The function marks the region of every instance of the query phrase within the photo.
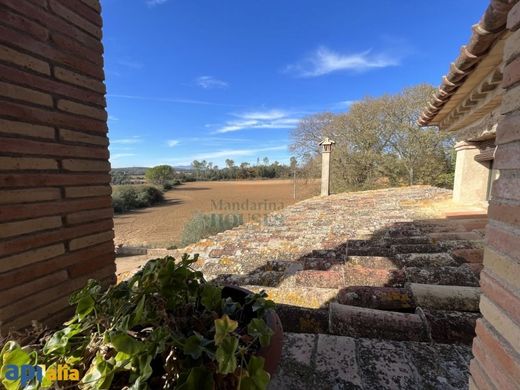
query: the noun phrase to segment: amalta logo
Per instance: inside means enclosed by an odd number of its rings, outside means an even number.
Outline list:
[[[6,365],[4,369],[4,376],[6,380],[16,381],[20,379],[21,387],[23,388],[33,380],[36,378],[38,382],[42,382],[44,378],[52,382],[61,381],[79,381],[79,370],[70,368],[66,365],[59,364],[56,366],[52,366],[47,369],[44,365],[20,365],[22,366],[14,365]]]

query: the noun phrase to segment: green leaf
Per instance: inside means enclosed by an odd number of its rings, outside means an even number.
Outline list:
[[[251,356],[248,364],[247,369],[248,376],[243,378],[241,382],[240,390],[263,390],[267,389],[268,384],[270,380],[270,376],[264,369],[264,365],[265,361],[263,357]]]
[[[236,354],[239,342],[238,338],[231,336],[226,336],[222,341],[216,352],[216,358],[218,365],[218,373],[225,374],[236,372],[237,364]]]
[[[31,359],[30,354],[20,347],[21,346],[13,341],[8,341],[3,347],[0,353],[0,378],[2,383],[6,390],[18,390],[21,381],[20,379],[14,380],[10,380],[6,378],[6,374],[8,371],[8,366],[16,366],[19,368],[23,365],[27,365],[31,364]]]
[[[191,369],[191,370],[185,382],[177,387],[178,390],[213,390],[214,386],[213,374],[207,368],[203,367],[195,367]]]
[[[137,305],[132,318],[130,327],[132,328],[142,322],[145,316],[145,307],[146,295],[143,295],[141,299],[139,301]]]
[[[72,337],[82,332],[83,330],[79,324],[73,324],[54,333],[51,337],[46,343],[43,349],[43,353],[47,355],[52,353],[56,353],[61,355],[65,355],[68,351],[70,349],[69,342]]]
[[[187,339],[184,345],[183,351],[186,355],[190,355],[193,359],[197,359],[201,357],[203,350],[204,352],[203,341],[203,337],[198,335],[193,335]]]
[[[237,329],[238,325],[238,322],[230,319],[228,315],[224,315],[219,319],[215,320],[215,334],[214,339],[216,346],[220,345],[226,336],[230,333]]]
[[[78,302],[76,309],[76,314],[78,318],[80,321],[84,319],[87,315],[91,313],[94,309],[95,302],[93,298],[89,295],[83,297],[81,297]]]
[[[113,379],[114,374],[113,367],[109,362],[105,361],[102,355],[98,354],[92,362],[90,367],[83,377],[79,385],[80,389],[109,389]]]
[[[249,336],[258,337],[261,345],[263,347],[269,346],[273,332],[262,319],[254,318],[256,319],[252,319],[247,328]]]
[[[126,333],[120,332],[112,332],[109,336],[110,342],[113,346],[118,352],[122,352],[131,356],[135,355],[142,351],[144,346],[143,343],[137,340]]]
[[[211,284],[205,284],[203,288],[201,295],[201,302],[205,308],[211,311],[220,309],[221,303],[221,288],[218,287]]]

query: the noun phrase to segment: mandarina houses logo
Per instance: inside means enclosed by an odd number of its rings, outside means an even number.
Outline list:
[[[79,370],[71,368],[67,365],[62,365],[60,364],[51,366],[47,369],[45,365],[11,365],[13,364],[4,366],[2,370],[4,378],[0,378],[5,385],[4,381],[11,381],[14,383],[20,380],[21,388],[23,388],[35,379],[41,384],[44,380],[44,379],[50,382],[69,381],[79,381]]]

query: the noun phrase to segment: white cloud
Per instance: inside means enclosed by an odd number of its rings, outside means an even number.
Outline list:
[[[292,73],[299,77],[316,77],[339,71],[349,70],[354,71],[366,71],[371,69],[382,68],[399,65],[399,58],[383,53],[375,54],[368,50],[360,53],[346,54],[335,52],[325,47],[319,47],[316,51],[306,58],[298,63],[287,66],[285,70],[289,73]]]
[[[252,111],[241,113],[234,113],[232,115],[240,119],[236,120],[230,120],[216,130],[216,133],[225,133],[238,131],[246,129],[283,129],[295,127],[299,122],[299,118],[293,117],[292,113],[283,110],[271,109],[273,110],[259,111]]]
[[[149,7],[152,7],[164,4],[169,0],[147,0],[146,3]]]
[[[177,140],[169,140],[168,139],[167,144],[169,147],[173,147],[179,144],[181,142]]]
[[[196,79],[196,81],[197,85],[205,89],[209,89],[226,88],[230,85],[227,81],[220,80],[211,76],[201,76]]]
[[[237,105],[204,101],[191,99],[179,98],[172,98],[168,97],[164,98],[163,97],[145,96],[134,95],[116,94],[107,94],[107,98],[114,98],[134,100],[153,101],[159,102],[174,103],[183,104],[206,105],[212,106],[231,107],[237,107]]]
[[[142,140],[140,136],[135,136],[128,138],[111,140],[110,143],[111,144],[127,144],[125,145],[132,144],[136,144],[142,142]]]

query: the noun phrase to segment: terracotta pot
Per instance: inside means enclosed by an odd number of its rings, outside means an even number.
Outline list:
[[[275,374],[281,359],[283,340],[283,328],[279,317],[274,310],[268,310],[264,316],[264,320],[266,323],[274,332],[271,338],[271,342],[269,346],[261,348],[257,354],[265,359],[265,364],[264,369],[272,376]],[[227,286],[223,288],[222,295],[225,297],[230,297],[235,301],[244,304],[246,296],[253,293],[251,291],[237,286]],[[253,316],[252,311],[249,315]]]

